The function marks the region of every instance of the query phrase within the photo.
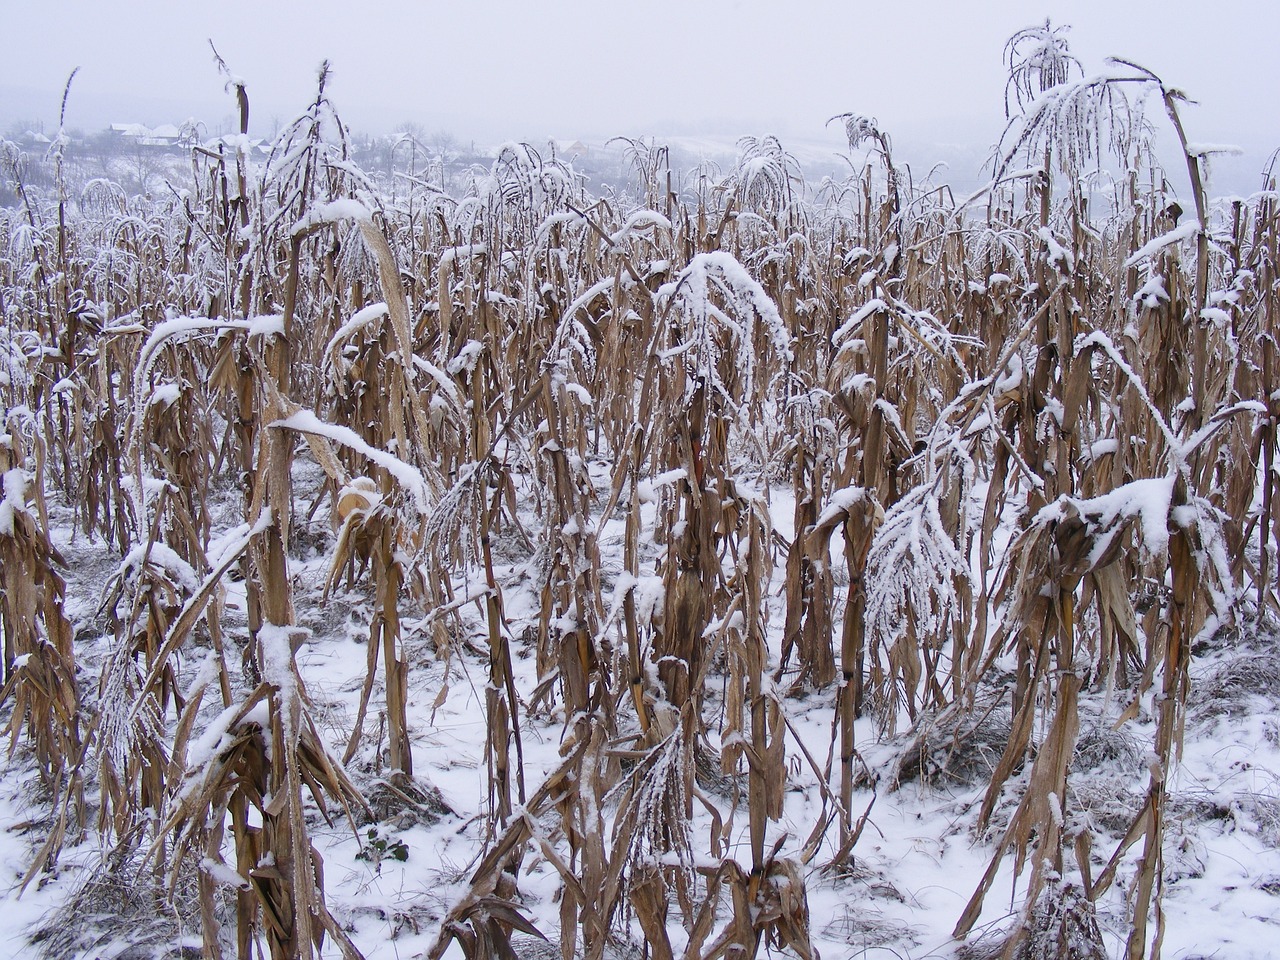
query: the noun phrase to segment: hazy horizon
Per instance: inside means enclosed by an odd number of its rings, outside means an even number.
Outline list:
[[[236,0],[199,9],[147,0],[120,8],[73,0],[54,8],[25,5],[9,12],[10,37],[49,40],[12,44],[0,66],[0,124],[32,123],[55,130],[63,88],[70,71],[79,66],[68,104],[67,126],[92,132],[114,122],[177,123],[196,117],[213,132],[234,126],[235,105],[214,63],[210,40],[249,89],[252,129],[265,135],[303,110],[314,95],[317,67],[326,58],[331,64],[330,96],[350,129],[376,135],[413,125],[429,134],[445,130],[461,143],[630,136],[697,137],[730,143],[742,136],[775,134],[785,142],[840,146],[840,131],[826,119],[849,110],[873,116],[903,144],[948,145],[965,154],[991,146],[1004,126],[1004,42],[1014,31],[1050,18],[1070,27],[1071,51],[1092,74],[1113,54],[1141,62],[1199,102],[1183,116],[1191,140],[1239,144],[1247,156],[1214,161],[1231,180],[1255,177],[1267,155],[1280,144],[1280,118],[1268,105],[1280,73],[1266,46],[1280,28],[1280,11],[1234,0],[1214,4],[1052,2],[1033,13],[1014,0],[986,4],[980,19],[936,0],[890,10],[833,2],[798,2],[783,16],[762,0],[709,0],[693,4],[662,0],[641,6],[556,0],[536,5],[507,0],[468,4],[374,2],[357,11],[331,0],[263,5]],[[1171,136],[1152,110],[1161,140]]]

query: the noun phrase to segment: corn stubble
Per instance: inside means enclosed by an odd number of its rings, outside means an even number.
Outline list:
[[[1159,956],[1167,776],[1180,751],[1192,648],[1276,615],[1273,499],[1277,226],[1274,192],[1213,210],[1172,88],[1132,63],[1077,82],[1060,33],[1046,26],[1010,40],[1012,119],[986,193],[964,204],[894,165],[889,136],[865,116],[842,116],[852,151],[870,148],[866,165],[813,191],[776,139],[746,140],[733,171],[673,172],[666,150],[629,140],[637,196],[594,198],[569,163],[511,144],[456,197],[421,180],[388,193],[354,167],[325,86],[260,167],[243,147],[196,148],[187,192],[145,202],[102,184],[46,201],[25,188],[21,157],[5,147],[22,206],[5,212],[0,615],[11,753],[28,753],[48,790],[55,826],[25,881],[54,868],[61,847],[91,829],[170,892],[195,863],[205,956],[317,956],[328,936],[348,958],[360,952],[326,906],[323,867],[304,814],[369,816],[347,764],[373,750],[401,797],[430,786],[415,775],[403,613],[411,609],[439,659],[480,655],[486,666],[487,843],[428,955],[513,956],[512,935],[543,936],[520,906],[517,877],[531,852],[558,872],[561,954],[596,958],[641,933],[655,957],[755,956],[765,945],[813,957],[805,882],[851,869],[867,814],[856,809],[869,778],[854,737],[982,724],[998,705],[1012,719],[976,818],[992,858],[954,932],[969,935],[1006,856],[1012,857],[1024,908],[998,949],[1006,957],[1101,956],[1097,901],[1128,876],[1127,956]],[[321,735],[294,655],[300,641],[289,548],[302,522],[292,466],[299,456],[318,464],[333,525],[326,590],[367,589],[372,600],[366,678],[340,760]],[[1114,690],[1118,724],[1153,711],[1148,792],[1136,817],[1096,871],[1098,837],[1068,804],[1082,698]],[[77,504],[79,526],[126,556],[103,599],[112,643],[95,684],[79,668],[48,513],[51,496]],[[1165,109],[1190,173],[1197,222],[1178,226],[1163,174],[1150,158],[1134,89]],[[531,623],[509,618],[495,542],[523,544],[539,600]],[[822,812],[803,842],[778,831],[785,791],[802,770],[816,777]],[[554,708],[563,717],[560,765],[527,783],[523,731]],[[786,698],[813,693],[831,712],[828,757],[794,735]],[[1108,142],[1129,174],[1105,197],[1083,192],[1080,172]],[[535,645],[539,685],[527,700],[516,691],[512,642],[522,627]],[[219,484],[238,486],[241,526],[212,544]],[[247,628],[228,628],[225,586],[232,573],[245,581]],[[770,489],[793,503],[794,538],[775,532]],[[367,719],[382,674],[385,756]],[[605,570],[600,541],[613,522],[623,569]],[[180,690],[176,671],[201,664],[198,682]],[[480,623],[483,649],[464,642],[466,623]],[[233,83],[247,131],[248,94]]]

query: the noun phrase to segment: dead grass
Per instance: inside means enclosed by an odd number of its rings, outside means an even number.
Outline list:
[[[993,701],[985,713],[953,711],[920,719],[898,761],[894,784],[900,785],[917,780],[923,784],[937,786],[975,786],[989,782],[1008,744],[1011,721],[1009,713]]]
[[[1218,663],[1197,682],[1189,700],[1189,711],[1198,720],[1206,720],[1218,716],[1240,717],[1255,709],[1260,701],[1269,699],[1280,686],[1280,658],[1269,644],[1220,651],[1218,655]]]
[[[187,960],[200,955],[201,907],[195,867],[185,871],[171,894],[140,861],[112,859],[87,873],[78,883],[74,892],[31,933],[30,943],[45,960],[70,960],[88,955],[106,955],[123,960]],[[222,888],[215,900],[215,915],[223,929],[219,940],[226,951],[234,948],[234,898],[229,888]]]

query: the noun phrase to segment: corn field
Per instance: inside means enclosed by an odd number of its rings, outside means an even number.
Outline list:
[[[891,136],[868,116],[847,113],[848,176],[811,183],[776,138],[743,139],[733,168],[680,170],[654,141],[625,141],[632,177],[624,189],[599,193],[555,150],[510,142],[460,184],[367,175],[354,163],[322,69],[313,101],[261,157],[248,150],[249,90],[230,79],[244,144],[194,148],[184,183],[136,197],[103,180],[70,186],[55,139],[53,188],[29,187],[22,154],[5,144],[2,167],[20,202],[0,212],[0,614],[9,771],[32,800],[22,897],[88,862],[68,910],[113,886],[188,933],[155,956],[360,958],[377,944],[334,888],[346,871],[318,839],[344,832],[367,860],[433,856],[395,839],[404,824],[442,822],[471,843],[436,906],[398,921],[420,956],[728,958],[831,955],[834,919],[809,910],[814,890],[857,890],[869,883],[878,806],[962,779],[969,798],[955,828],[986,868],[946,881],[962,893],[945,956],[1158,958],[1180,805],[1174,786],[1204,658],[1265,647],[1275,621],[1280,216],[1270,170],[1253,196],[1217,202],[1207,192],[1208,148],[1182,129],[1182,93],[1139,65],[1120,61],[1086,77],[1048,26],[1009,40],[1008,126],[979,192],[965,198],[895,162]],[[1131,743],[1125,814],[1104,826],[1085,799],[1081,757],[1101,740]],[[481,796],[444,796],[431,781],[457,746],[435,720],[461,698],[472,705]],[[305,666],[333,618],[354,624],[361,665],[339,710],[324,695],[339,681]],[[48,956],[97,955],[54,922],[37,939]],[[107,558],[89,579],[67,559]],[[1162,168],[1157,141],[1181,169]]]

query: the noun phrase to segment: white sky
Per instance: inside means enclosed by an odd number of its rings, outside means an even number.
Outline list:
[[[1003,42],[1014,30],[1044,20],[1071,24],[1072,50],[1092,72],[1106,55],[1121,55],[1144,64],[1202,103],[1186,117],[1191,139],[1237,142],[1259,152],[1280,146],[1280,113],[1273,105],[1280,83],[1274,45],[1280,33],[1280,4],[1267,0],[1041,0],[789,0],[365,0],[253,0],[0,0],[6,40],[0,51],[0,123],[34,118],[56,127],[58,99],[69,70],[80,65],[69,108],[69,124],[91,130],[112,121],[177,122],[194,115],[215,128],[234,112],[209,53],[208,38],[247,84],[257,129],[299,113],[312,95],[316,65],[327,56],[333,64],[332,96],[347,124],[358,131],[386,132],[408,121],[479,140],[677,133],[821,138],[826,118],[846,110],[874,115],[886,130],[945,141],[990,144],[1003,123]]]

